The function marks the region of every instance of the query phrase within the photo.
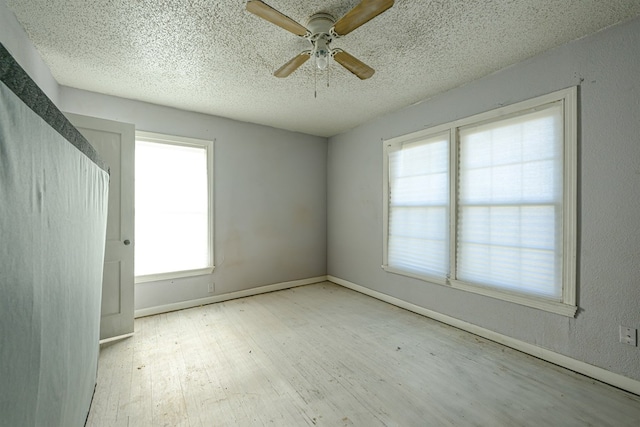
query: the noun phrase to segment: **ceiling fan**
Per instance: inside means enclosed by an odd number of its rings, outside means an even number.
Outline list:
[[[374,74],[375,70],[342,49],[330,47],[330,43],[335,39],[346,35],[382,13],[393,6],[395,0],[363,0],[337,21],[330,15],[326,13],[318,13],[311,16],[306,27],[259,0],[251,0],[246,3],[246,10],[288,31],[309,41],[311,45],[311,49],[303,51],[274,72],[274,76],[281,78],[289,76],[309,59],[313,56],[317,68],[321,70],[326,69],[329,59],[333,58],[342,66],[362,80],[370,78]]]

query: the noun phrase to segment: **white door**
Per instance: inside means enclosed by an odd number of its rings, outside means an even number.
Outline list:
[[[101,340],[134,333],[134,327],[134,157],[135,125],[71,114],[65,114],[72,123],[91,144],[110,168],[110,178],[105,258],[103,278],[100,333]]]

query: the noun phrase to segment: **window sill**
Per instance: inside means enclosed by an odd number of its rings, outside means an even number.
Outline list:
[[[414,273],[385,265],[382,265],[383,270],[390,273],[404,276],[414,278],[419,280],[437,284],[442,285],[448,286],[447,280],[433,276],[424,275],[419,273]]]
[[[469,284],[454,280],[450,280],[422,275],[383,265],[382,269],[388,272],[428,282],[485,296],[541,310],[569,317],[575,317],[578,307],[573,305],[538,297],[483,287]]]
[[[140,283],[153,282],[157,281],[174,279],[190,277],[206,275],[212,273],[215,267],[208,267],[201,269],[180,271],[146,275],[138,276],[135,277],[134,282],[136,284]]]
[[[452,288],[466,291],[510,302],[529,307],[561,315],[574,318],[577,311],[577,306],[534,296],[521,294],[473,285],[458,281],[449,281]]]

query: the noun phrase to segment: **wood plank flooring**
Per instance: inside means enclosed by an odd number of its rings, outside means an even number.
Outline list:
[[[87,425],[93,426],[449,426],[640,426],[640,397],[625,392],[484,339],[330,283],[321,283],[135,320],[135,337],[103,347],[100,354],[97,386]]]

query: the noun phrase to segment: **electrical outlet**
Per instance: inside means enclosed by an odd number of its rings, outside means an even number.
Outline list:
[[[620,337],[620,342],[626,344],[633,346],[637,346],[637,331],[635,328],[627,327],[620,325],[619,329]]]
[[[210,284],[209,282],[208,288],[208,292],[210,293],[214,293],[215,289],[215,284],[216,283],[212,282]]]

